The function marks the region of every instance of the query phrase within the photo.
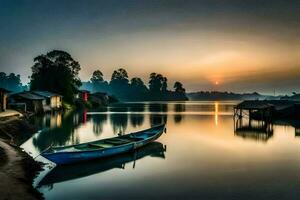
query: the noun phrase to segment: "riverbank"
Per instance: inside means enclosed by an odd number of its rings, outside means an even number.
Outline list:
[[[37,162],[27,154],[21,150],[18,146],[20,144],[36,131],[34,127],[30,126],[24,118],[22,119],[15,116],[13,117],[0,120],[0,157],[1,155],[0,164],[0,185],[1,199],[15,199],[13,200],[24,199],[43,199],[43,195],[33,188],[32,184],[37,172],[41,170],[41,164]]]

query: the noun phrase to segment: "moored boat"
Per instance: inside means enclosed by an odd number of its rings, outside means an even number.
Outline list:
[[[129,134],[111,138],[99,140],[91,142],[74,145],[59,147],[52,147],[47,150],[41,154],[42,156],[58,165],[68,164],[73,163],[90,160],[94,159],[107,157],[115,155],[132,151],[145,145],[159,138],[162,134],[165,129],[165,123],[145,130]]]
[[[108,171],[112,169],[124,169],[126,164],[133,162],[135,163],[137,160],[142,159],[148,156],[165,159],[166,146],[159,142],[150,142],[150,143],[132,152],[117,155],[100,159],[95,160],[88,162],[75,163],[71,165],[63,165],[57,166],[48,173],[46,175],[38,184],[39,187],[76,179]],[[135,164],[132,165],[135,166]]]

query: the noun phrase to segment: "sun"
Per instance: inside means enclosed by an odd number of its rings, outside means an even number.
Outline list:
[[[215,81],[215,85],[219,85],[219,82],[217,81]]]

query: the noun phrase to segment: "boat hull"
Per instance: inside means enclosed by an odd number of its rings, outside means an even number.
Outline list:
[[[75,179],[84,177],[98,173],[104,172],[113,169],[118,169],[124,168],[126,164],[130,163],[148,156],[165,159],[165,155],[166,147],[162,143],[158,142],[150,142],[150,143],[132,152],[109,157],[92,161],[93,162],[83,162],[70,165],[57,166],[46,175],[38,184],[39,186],[48,185],[61,182]]]
[[[69,152],[47,153],[43,153],[42,156],[58,165],[62,165],[75,163],[79,162],[108,157],[116,155],[133,151],[138,148],[142,147],[151,142],[155,140],[161,136],[164,130],[164,125],[162,130],[161,130],[156,134],[152,137],[147,139],[136,142],[118,146],[96,150],[89,151]]]

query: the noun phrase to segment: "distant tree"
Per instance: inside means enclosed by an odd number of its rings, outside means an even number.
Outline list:
[[[111,78],[111,81],[117,80],[119,81],[123,81],[128,83],[128,74],[126,70],[122,68],[118,68],[120,69],[114,71]]]
[[[145,85],[141,78],[135,77],[131,79],[130,84],[131,93],[134,94],[135,94],[140,97],[147,95],[144,93],[148,92],[148,88]]]
[[[122,68],[118,68],[120,69],[114,71],[112,75],[110,83],[110,87],[111,93],[112,93],[119,99],[127,99],[128,97],[129,82],[128,78],[128,74],[126,70]]]
[[[144,87],[145,86],[144,83],[141,78],[135,77],[133,78],[132,78],[130,82],[131,82],[131,86],[136,87]]]
[[[175,92],[180,93],[185,93],[185,89],[183,87],[182,83],[178,82],[175,82],[174,86]]]
[[[168,81],[166,77],[163,77],[162,82],[162,90],[161,88],[162,92],[166,92],[167,90],[167,81]]]
[[[74,94],[77,90],[81,83],[78,75],[81,68],[79,63],[72,58],[70,54],[64,51],[56,50],[52,50],[54,51],[49,52],[45,55],[43,54],[38,56],[34,58],[34,64],[32,67],[31,84],[31,90],[46,90],[58,93],[64,96],[64,100],[71,103],[73,102]]]
[[[22,91],[22,84],[20,79],[20,75],[16,75],[13,73],[8,74],[10,75],[6,75],[6,73],[2,72],[0,72],[0,87],[2,87],[6,89],[11,91],[16,92]]]
[[[150,91],[153,92],[157,93],[161,92],[163,84],[164,77],[160,74],[152,73],[150,74],[149,87]]]
[[[95,70],[97,71],[94,71],[90,80],[91,82],[92,91],[95,92],[108,92],[109,90],[108,82],[103,79],[103,75],[101,71],[99,70]]]
[[[97,70],[93,72],[92,77],[91,79],[90,79],[92,83],[104,82],[102,81],[104,81],[103,77],[103,73],[99,70]]]

